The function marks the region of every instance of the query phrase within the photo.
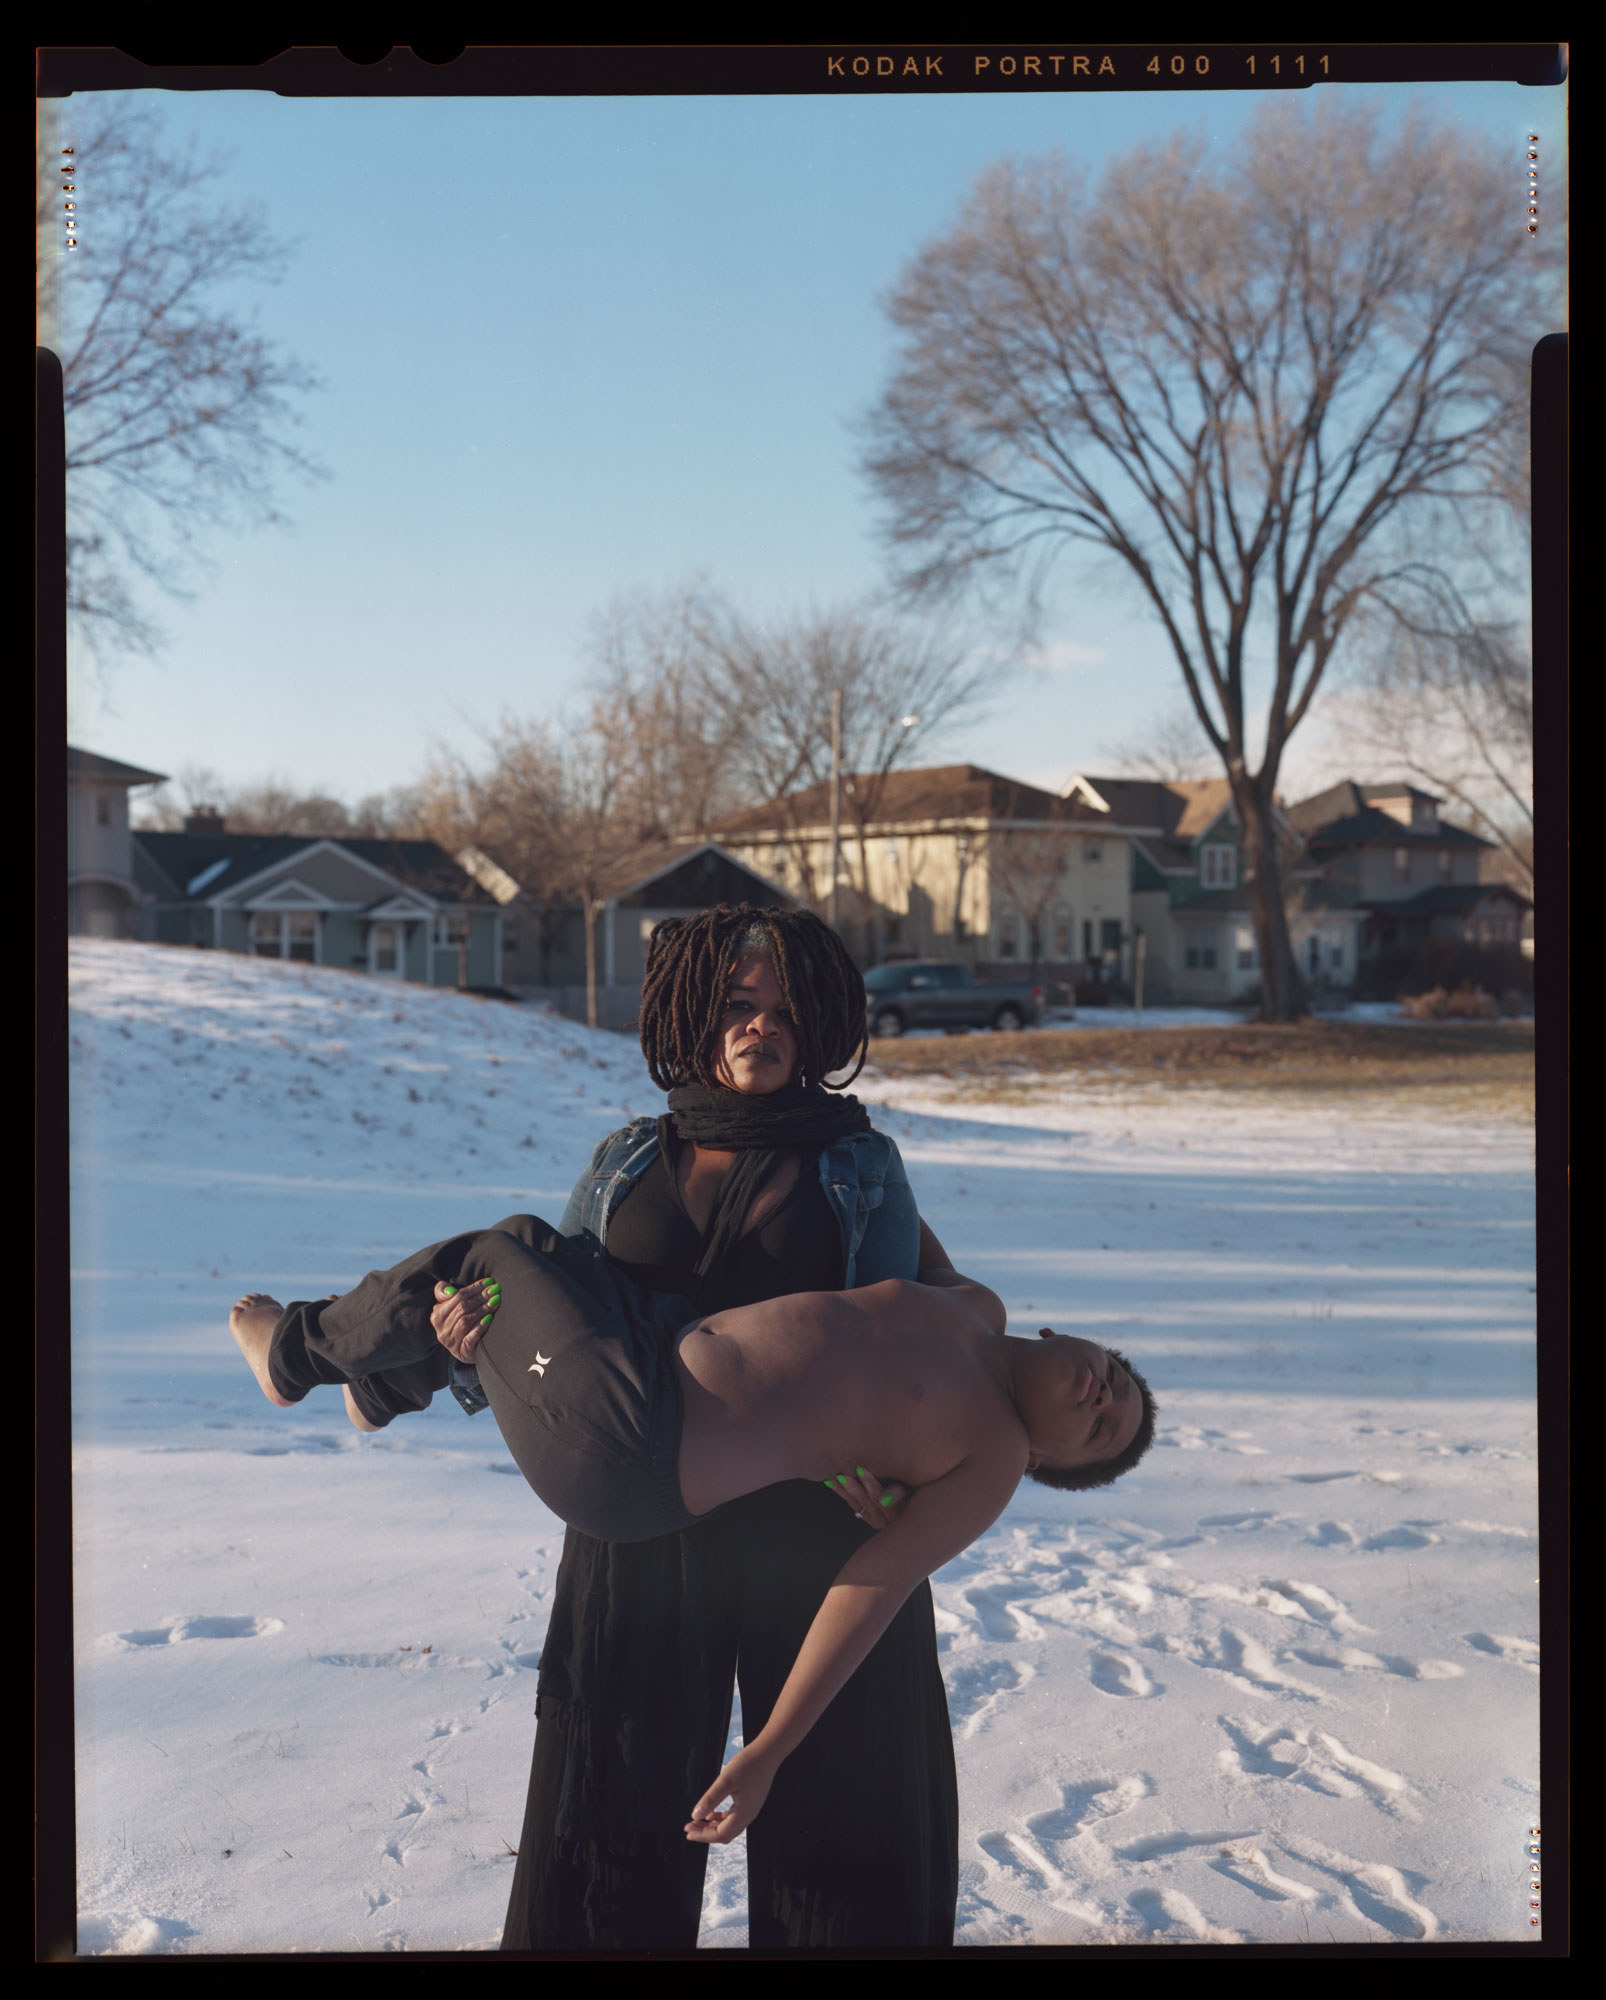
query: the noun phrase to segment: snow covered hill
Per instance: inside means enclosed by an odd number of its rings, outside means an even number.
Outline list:
[[[1023,1488],[1001,1523],[935,1582],[962,1789],[960,1944],[1530,1937],[1521,1840],[1538,1817],[1531,1130],[1504,1123],[1428,1128],[1410,1104],[1370,1117],[1141,1092],[992,1108],[872,1080],[860,1089],[901,1146],[925,1214],[958,1263],[1000,1290],[1015,1315],[1116,1341],[1149,1375],[1163,1406],[1161,1441],[1138,1475],[1096,1497]],[[597,1139],[628,1115],[662,1108],[633,1043],[522,1009],[301,965],[86,940],[73,946],[73,1343],[80,1950],[94,1952],[485,1948],[497,1940],[520,1825],[539,1655],[562,1531],[515,1475],[489,1416],[467,1421],[449,1400],[370,1439],[351,1431],[333,1395],[277,1412],[260,1397],[226,1335],[227,1308],[244,1290],[329,1291],[433,1238],[517,1210],[556,1216]],[[713,1853],[703,1942],[745,1940],[741,1845]]]

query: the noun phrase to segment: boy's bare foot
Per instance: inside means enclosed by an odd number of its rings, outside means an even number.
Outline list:
[[[350,1421],[359,1431],[366,1433],[376,1433],[381,1427],[370,1422],[361,1412],[354,1399],[349,1383],[343,1390],[346,1410]]]
[[[251,1293],[242,1298],[230,1312],[230,1331],[268,1400],[279,1407],[289,1407],[293,1404],[273,1387],[268,1370],[268,1353],[272,1330],[285,1309],[278,1301],[265,1294]]]

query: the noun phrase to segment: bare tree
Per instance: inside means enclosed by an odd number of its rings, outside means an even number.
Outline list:
[[[1139,149],[1113,164],[1097,192],[1080,187],[1059,159],[997,166],[983,175],[954,228],[915,259],[889,303],[904,349],[892,383],[871,418],[868,470],[886,503],[907,590],[951,592],[991,577],[1034,604],[1055,555],[1069,547],[1116,559],[1165,630],[1200,725],[1229,781],[1246,839],[1267,1017],[1291,1018],[1304,1003],[1283,900],[1273,807],[1281,761],[1357,608],[1396,572],[1403,529],[1415,512],[1473,516],[1500,479],[1525,419],[1526,361],[1550,281],[1514,202],[1510,176],[1481,142],[1410,117],[1385,141],[1372,114],[1320,101],[1310,110],[1277,100],[1227,158],[1208,160],[1202,142]],[[1259,767],[1248,738],[1257,707],[1265,717]]]
[[[850,605],[785,616],[761,623],[726,609],[705,628],[714,669],[739,705],[742,723],[732,755],[739,787],[755,802],[772,802],[791,834],[789,845],[805,901],[822,906],[831,890],[816,862],[822,790],[832,775],[833,697],[838,709],[844,856],[862,924],[873,929],[875,905],[869,858],[868,830],[881,816],[891,772],[911,766],[963,721],[974,717],[997,690],[1004,672],[995,662],[979,663],[962,635],[938,634],[883,611]],[[867,951],[878,956],[875,942],[867,935]]]
[[[1220,766],[1209,739],[1204,735],[1191,704],[1164,710],[1136,733],[1115,744],[1100,747],[1100,755],[1113,772],[1170,783],[1185,782],[1206,778]]]
[[[241,784],[227,785],[212,768],[187,764],[168,782],[154,789],[140,805],[138,824],[143,831],[181,831],[192,814],[206,808],[222,817],[227,832],[340,838],[434,838],[423,824],[420,791],[406,786],[366,797],[353,807],[327,794],[303,791],[286,778],[273,776]]]
[[[1043,944],[1049,909],[1061,891],[1065,874],[1086,827],[1073,821],[1067,804],[1045,824],[1027,825],[1008,824],[988,835],[988,870],[1005,903],[1020,917],[1026,936],[1029,977],[1035,977],[1045,953]],[[1003,818],[1011,822],[1018,818],[1021,799],[1020,787],[1012,787],[1004,800]]]
[[[746,802],[738,746],[750,719],[741,691],[723,681],[710,648],[710,634],[720,626],[725,613],[704,584],[693,583],[662,594],[638,593],[617,598],[594,623],[589,650],[595,677],[589,711],[592,726],[610,735],[618,774],[618,811],[634,822],[639,840],[703,837],[717,820]]]
[[[293,400],[316,385],[315,378],[242,317],[232,298],[241,281],[272,283],[281,275],[286,255],[258,208],[227,207],[216,194],[217,163],[166,152],[157,115],[121,96],[74,100],[60,119],[60,139],[71,146],[80,222],[77,248],[59,264],[59,301],[67,440],[69,611],[78,634],[101,660],[117,651],[154,651],[161,637],[134,588],[140,578],[175,598],[193,596],[189,582],[205,564],[202,542],[210,530],[276,523],[275,488],[283,473],[318,476],[319,468],[286,438],[298,419]],[[60,190],[50,187],[40,201],[60,202]]]
[[[1414,778],[1452,802],[1500,850],[1506,875],[1534,897],[1533,703],[1530,658],[1515,623],[1494,623],[1478,615],[1447,576],[1437,570],[1415,579],[1411,593],[1390,592],[1388,615],[1353,686],[1336,704],[1346,740],[1377,772]]]

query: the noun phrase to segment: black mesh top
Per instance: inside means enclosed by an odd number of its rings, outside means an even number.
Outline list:
[[[804,1291],[841,1289],[844,1276],[841,1228],[818,1179],[819,1147],[805,1149],[796,1183],[763,1225],[743,1236],[724,1263],[699,1286],[692,1272],[707,1239],[688,1216],[675,1174],[681,1144],[668,1117],[659,1121],[660,1153],[610,1218],[606,1245],[609,1259],[646,1290],[681,1292],[695,1297],[704,1312],[718,1311]]]

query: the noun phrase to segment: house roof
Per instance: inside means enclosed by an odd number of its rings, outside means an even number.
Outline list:
[[[496,899],[476,882],[435,842],[415,840],[359,839],[342,837],[213,833],[200,834],[135,831],[133,839],[173,885],[176,895],[215,897],[311,848],[328,845],[346,851],[389,877],[436,900],[455,905],[494,905]]]
[[[1018,819],[1083,824],[1089,832],[1153,829],[1158,823],[1152,811],[1139,813],[1129,824],[1125,808],[1129,804],[1145,805],[1152,786],[1111,780],[1112,788],[1127,787],[1132,797],[1122,796],[1120,808],[1104,794],[1112,809],[1103,812],[1081,795],[1065,797],[971,764],[894,771],[877,780],[872,774],[843,775],[844,818],[851,818],[861,787],[879,787],[870,821],[880,826],[934,821],[1007,822]],[[821,783],[787,797],[784,823],[774,801],[731,816],[714,827],[722,839],[773,833],[792,826],[825,826],[830,821],[831,787]]]
[[[66,753],[67,761],[66,767],[69,781],[76,778],[116,783],[129,787],[166,782],[166,775],[130,765],[94,753],[69,746]]]
[[[1311,847],[1422,844],[1486,848],[1492,843],[1440,819],[1432,829],[1411,827],[1373,803],[1376,799],[1409,796],[1437,806],[1438,797],[1402,784],[1362,786],[1350,779],[1287,809],[1289,819]]]
[[[732,854],[716,840],[704,839],[690,841],[650,843],[619,858],[600,878],[602,901],[613,901],[642,890],[704,854],[715,856],[789,904],[795,899],[782,886]]]

